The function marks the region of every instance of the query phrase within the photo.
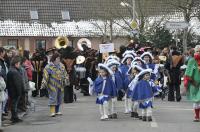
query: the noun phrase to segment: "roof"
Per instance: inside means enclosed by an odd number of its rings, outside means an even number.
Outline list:
[[[124,0],[2,0],[0,2],[0,14],[1,20],[8,20],[21,21],[30,22],[30,10],[34,10],[38,11],[39,22],[42,23],[48,24],[54,22],[62,22],[62,18],[61,11],[69,11],[71,21],[75,20],[76,21],[82,20],[97,19],[108,19],[112,17],[117,18],[120,16],[129,17],[131,16],[132,12],[130,8],[121,7],[120,2]],[[144,16],[159,15],[164,14],[174,13],[174,10],[178,10],[169,4],[171,2],[175,3],[175,1],[180,1],[180,0],[136,0],[136,8],[139,13],[140,9],[144,14]],[[131,4],[132,0],[125,0],[127,2]],[[184,3],[183,0],[181,0],[182,3]],[[197,0],[193,0],[197,2],[199,1]],[[173,15],[175,14],[170,14]]]

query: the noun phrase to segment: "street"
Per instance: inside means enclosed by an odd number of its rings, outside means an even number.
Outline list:
[[[100,121],[99,112],[98,106],[95,103],[95,97],[85,97],[78,93],[78,98],[77,102],[70,104],[64,104],[63,109],[63,116],[58,116],[53,118],[49,116],[49,109],[47,105],[47,98],[41,98],[37,99],[36,108],[36,112],[31,112],[27,116],[23,118],[25,122],[10,126],[5,128],[5,132],[66,132],[123,132],[121,131],[128,132],[162,132],[199,132],[200,126],[200,122],[193,122],[193,118],[192,103],[187,102],[185,98],[180,103],[174,102],[161,101],[160,99],[155,99],[153,113],[153,122],[143,122],[140,120],[131,118],[130,115],[124,114],[123,103],[118,101],[118,119],[111,119],[108,121]]]

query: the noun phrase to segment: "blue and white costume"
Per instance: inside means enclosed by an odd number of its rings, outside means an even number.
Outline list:
[[[150,69],[146,69],[144,70],[138,74],[138,77],[137,75],[138,80],[137,84],[134,86],[132,94],[132,100],[134,101],[138,101],[139,103],[139,108],[143,109],[142,110],[142,113],[143,121],[146,121],[146,117],[151,119],[151,120],[148,121],[150,121],[152,120],[152,114],[153,99],[154,95],[158,93],[160,91],[159,86],[154,85],[153,82],[151,82],[147,80],[143,80],[143,76],[148,73],[150,73],[153,71]]]
[[[116,96],[116,92],[114,92],[116,88],[116,87],[113,81],[111,75],[112,77],[113,72],[104,64],[98,64],[98,68],[107,71],[108,75],[104,77],[103,76],[99,76],[93,83],[92,85],[93,89],[92,89],[95,94],[96,92],[97,97],[96,102],[97,105],[98,103],[100,108],[101,120],[103,120],[108,119],[108,101],[112,98],[110,97]]]
[[[116,88],[115,86],[114,93],[116,93],[116,96],[112,96],[112,98],[109,102],[109,114],[110,118],[112,115],[112,118],[117,118],[116,105],[118,93],[118,91],[122,89],[123,87],[123,80],[121,72],[118,69],[118,68],[120,64],[117,60],[113,59],[111,59],[107,64],[107,65],[112,71],[113,72],[112,79],[114,81]]]
[[[137,83],[137,80],[135,79],[138,79],[134,77],[136,76],[131,74],[133,68],[134,69],[138,71],[139,72],[143,70],[140,66],[136,65],[131,65],[131,69],[130,67],[127,73],[128,75],[128,76],[126,80],[127,94],[126,93],[127,102],[125,102],[125,113],[129,113],[137,110],[138,109],[134,108],[134,101],[132,101],[132,94],[135,83]]]
[[[145,56],[149,56],[150,60],[150,62],[148,63],[144,61],[145,62],[142,66],[143,69],[152,69],[151,80],[156,81],[154,80],[158,80],[157,79],[159,72],[158,73],[159,66],[155,64],[152,63],[153,57],[151,53],[149,52],[144,52],[141,56],[142,60],[143,58],[143,61]]]

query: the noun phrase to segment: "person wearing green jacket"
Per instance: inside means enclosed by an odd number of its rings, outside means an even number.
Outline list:
[[[195,48],[195,50],[194,57],[191,57],[188,62],[186,71],[185,72],[184,81],[184,85],[186,89],[186,93],[188,100],[192,101],[193,102],[193,106],[195,115],[194,120],[195,122],[199,122],[200,120],[200,45],[197,45]]]

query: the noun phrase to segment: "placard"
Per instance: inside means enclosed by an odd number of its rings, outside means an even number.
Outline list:
[[[112,43],[108,44],[101,44],[99,45],[100,53],[105,53],[114,52],[114,44]]]

